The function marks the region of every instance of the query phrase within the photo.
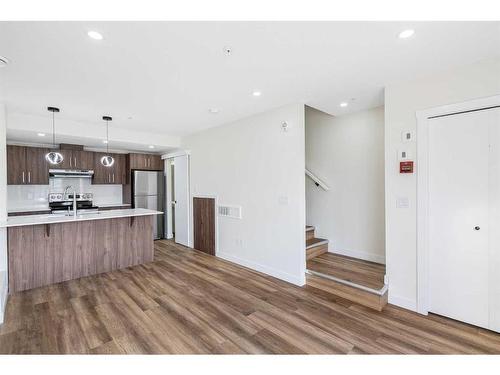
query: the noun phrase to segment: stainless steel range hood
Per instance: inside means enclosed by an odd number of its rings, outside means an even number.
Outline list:
[[[94,171],[92,170],[76,170],[70,169],[72,170],[64,169],[49,169],[49,176],[55,178],[92,178]]]

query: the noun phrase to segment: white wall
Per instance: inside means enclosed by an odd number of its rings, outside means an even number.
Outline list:
[[[7,179],[6,156],[6,120],[5,105],[0,102],[0,221],[7,219]],[[4,228],[0,228],[0,324],[3,322],[4,312],[8,289],[7,268],[7,230]]]
[[[463,101],[500,94],[500,59],[483,61],[457,69],[444,72],[405,83],[386,87],[385,92],[385,121],[386,163],[385,167],[386,189],[386,249],[387,273],[389,280],[389,302],[404,307],[415,310],[417,286],[416,269],[416,175],[399,175],[397,153],[399,149],[406,148],[415,158],[416,142],[408,143],[401,143],[401,132],[405,130],[416,131],[415,111]],[[409,208],[396,208],[396,198],[409,198]]]
[[[385,264],[384,183],[384,108],[380,107],[340,117],[335,117],[306,106],[305,126],[306,132],[306,167],[329,186],[330,190],[326,191],[316,186],[310,178],[306,178],[306,212],[307,224],[316,226],[316,237],[330,239],[329,251]]]
[[[190,161],[191,195],[217,195],[219,204],[242,205],[242,220],[218,217],[218,256],[298,285],[305,284],[305,211],[304,150],[304,105],[290,105],[185,137],[182,141],[184,148],[191,151]],[[280,127],[285,120],[289,123],[289,132],[283,132]]]

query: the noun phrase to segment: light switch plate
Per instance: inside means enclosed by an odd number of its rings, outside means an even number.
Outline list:
[[[415,133],[414,132],[409,130],[406,130],[401,133],[401,139],[403,143],[413,142],[415,137]]]
[[[411,158],[410,152],[407,150],[398,150],[398,159],[399,161],[410,160]]]
[[[396,201],[396,207],[399,208],[409,208],[409,198],[407,197],[398,197]]]

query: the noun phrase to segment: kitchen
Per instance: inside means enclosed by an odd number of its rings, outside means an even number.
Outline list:
[[[55,115],[60,109],[48,106],[52,119],[52,145],[37,146],[26,143],[7,144],[7,198],[8,218],[0,223],[0,227],[7,228],[9,275],[9,294],[20,291],[153,261],[154,247],[153,241],[164,237],[164,184],[163,161],[158,154],[121,151],[109,153],[109,138],[108,127],[111,116],[102,116],[106,123],[106,150],[91,149],[80,144],[56,144]]]

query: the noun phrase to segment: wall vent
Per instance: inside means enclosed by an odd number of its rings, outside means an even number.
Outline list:
[[[239,219],[241,219],[241,206],[234,206],[220,205],[219,207],[218,205],[218,210],[219,216],[228,217]]]

